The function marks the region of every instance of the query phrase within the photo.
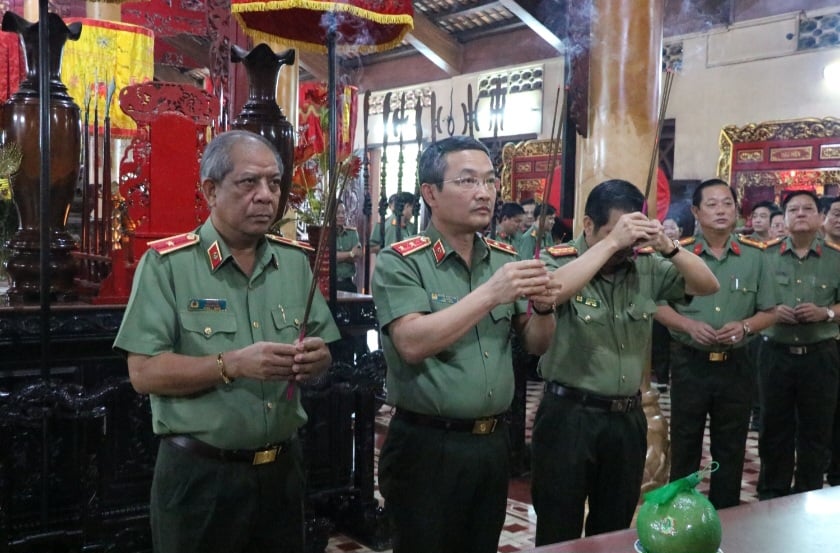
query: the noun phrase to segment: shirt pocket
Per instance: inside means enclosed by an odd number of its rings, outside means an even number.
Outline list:
[[[837,283],[825,280],[826,279],[817,278],[814,286],[815,304],[819,306],[826,306],[833,305],[837,296]]]
[[[234,343],[237,330],[237,322],[234,314],[224,311],[208,312],[180,312],[180,320],[183,332],[182,338],[187,344],[196,346],[202,350],[213,349],[224,350],[226,346]],[[209,348],[210,345],[217,345],[218,347]]]
[[[627,313],[631,321],[647,323],[652,319],[657,309],[657,305],[655,301],[650,298],[636,298],[628,304]]]
[[[729,291],[734,293],[751,294],[757,293],[758,287],[757,282],[750,278],[741,277],[737,275],[733,275],[730,279],[729,286]]]
[[[292,343],[299,338],[301,324],[302,324],[305,307],[303,304],[278,304],[278,307],[271,310],[271,314],[278,341],[284,343]],[[310,325],[315,323],[310,320]]]
[[[490,311],[490,316],[494,324],[505,323],[510,324],[510,320],[512,319],[513,311],[513,304],[502,304]]]
[[[572,306],[579,321],[586,325],[605,325],[608,314],[606,309],[599,306],[597,307],[577,302],[573,300]]]

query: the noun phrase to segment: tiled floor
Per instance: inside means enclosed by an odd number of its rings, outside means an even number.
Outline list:
[[[536,517],[530,502],[530,483],[527,476],[512,479],[510,483],[507,513],[507,518],[500,539],[498,553],[510,553],[533,548]],[[749,431],[741,495],[742,502],[756,501],[756,486],[759,469],[758,446],[758,432]],[[342,534],[333,535],[326,549],[327,553],[343,553],[347,552],[362,553],[373,551]],[[536,407],[542,395],[541,383],[529,382],[528,398],[526,441],[530,442],[530,432]],[[389,407],[385,406],[377,420],[377,433],[382,432],[387,428]],[[666,392],[660,396],[660,405],[665,416],[670,417],[670,394]],[[703,463],[704,467],[710,460],[708,456],[708,430],[707,430]],[[708,478],[697,487],[703,493],[708,492]]]

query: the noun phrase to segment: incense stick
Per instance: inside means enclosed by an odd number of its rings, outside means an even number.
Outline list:
[[[551,140],[549,151],[549,173],[546,186],[544,190],[541,211],[538,221],[534,258],[539,260],[541,246],[545,232],[545,221],[547,214],[547,207],[553,183],[556,164],[556,160],[565,126],[565,122],[568,105],[568,90],[564,90],[561,112],[561,119],[559,125],[557,125],[557,106],[560,94],[560,88],[558,88],[555,103],[555,107],[553,116]]]
[[[664,125],[665,117],[666,112],[673,80],[674,72],[671,70],[666,70],[662,99],[660,105],[658,116],[656,133],[654,139],[653,148],[651,156],[645,192],[645,203],[647,203],[651,190],[658,157],[658,153],[661,136]],[[650,218],[650,207],[648,204],[645,210],[646,214]]]

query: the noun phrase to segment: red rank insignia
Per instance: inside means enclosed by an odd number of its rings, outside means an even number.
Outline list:
[[[164,255],[178,250],[185,247],[190,246],[199,242],[199,238],[197,234],[190,232],[149,242],[148,244],[149,248],[153,249],[162,255]]]
[[[435,243],[433,247],[433,253],[435,257],[437,263],[440,263],[446,255],[446,250],[439,238]]]
[[[207,253],[210,261],[211,270],[215,270],[222,262],[222,258],[220,248],[218,241],[214,241],[212,245],[207,249]]]

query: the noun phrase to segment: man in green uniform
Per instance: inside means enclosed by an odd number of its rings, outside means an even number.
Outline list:
[[[546,204],[538,204],[534,210],[534,222],[529,229],[520,236],[518,244],[516,246],[520,256],[524,259],[534,258],[536,253],[537,239],[538,230],[542,213],[545,212],[544,231],[541,242],[540,249],[549,247],[553,244],[552,231],[555,221],[556,215],[556,211],[553,206]]]
[[[346,208],[343,202],[339,201],[336,207],[336,281],[337,289],[350,292],[358,292],[354,279],[356,272],[356,261],[363,254],[358,234],[355,228],[346,226]]]
[[[758,488],[759,499],[767,499],[822,488],[824,475],[829,463],[833,420],[838,391],[838,374],[840,363],[836,341],[838,330],[835,314],[840,307],[840,247],[817,237],[823,218],[818,208],[818,198],[813,192],[801,190],[789,193],[783,202],[788,237],[766,251],[773,264],[774,276],[781,303],[777,308],[778,323],[765,330],[758,357],[762,431],[759,437],[760,470]]]
[[[266,234],[276,215],[283,165],[271,142],[246,130],[219,134],[206,148],[200,167],[201,185],[212,214],[195,232],[153,242],[138,266],[130,299],[114,347],[126,353],[130,382],[139,393],[150,394],[153,430],[161,439],[151,492],[151,524],[155,553],[303,551],[303,473],[301,448],[295,434],[307,420],[296,384],[324,371],[332,360],[326,343],[340,338],[323,297],[316,293],[304,339],[299,339],[306,298],[312,276],[307,257],[296,242]]]
[[[737,200],[734,191],[723,180],[711,179],[699,184],[693,193],[692,212],[700,227],[700,235],[682,242],[703,259],[722,285],[715,295],[693,298],[689,304],[661,305],[655,319],[669,328],[675,341],[671,357],[671,481],[682,478],[700,469],[707,415],[709,419],[711,459],[720,465],[711,475],[709,499],[718,510],[739,504],[744,458],[755,378],[753,361],[746,346],[758,332],[775,323],[774,307],[777,303],[773,276],[762,254],[766,244],[752,238],[732,234],[737,218]]]
[[[421,155],[418,168],[422,196],[431,213],[431,224],[421,235],[395,244],[381,252],[371,284],[387,363],[388,402],[396,407],[379,460],[379,481],[387,512],[393,523],[394,553],[495,553],[504,520],[509,473],[507,424],[501,416],[510,406],[514,385],[509,334],[512,326],[522,335],[526,349],[539,334],[546,343],[554,331],[554,318],[539,313],[551,314],[551,295],[547,295],[548,273],[540,260],[519,261],[513,248],[480,235],[492,218],[498,181],[486,147],[470,137],[452,137],[430,145]],[[527,319],[525,298],[532,298],[536,315]]]
[[[507,202],[501,205],[499,212],[499,220],[496,229],[496,235],[495,239],[506,244],[516,247],[518,241],[520,236],[520,227],[525,214],[524,210],[518,203],[512,202]]]
[[[384,243],[383,240],[383,232],[381,229],[380,224],[374,225],[370,238],[370,249],[372,253],[378,253],[383,249],[398,241],[408,238],[417,234],[417,224],[412,221],[415,200],[414,195],[409,192],[402,192],[395,195],[393,207],[395,213],[386,220],[384,228]],[[397,216],[396,211],[401,212],[401,216]]]
[[[824,216],[824,220],[822,228],[825,241],[833,244],[840,245],[840,197],[823,197],[822,201]],[[827,473],[827,480],[829,484],[833,486],[840,485],[840,401],[838,401],[838,405],[835,409],[835,415],[833,428],[832,449],[832,458]],[[837,346],[840,347],[840,341]]]
[[[537,516],[537,546],[581,537],[584,524],[584,511],[588,500],[587,536],[629,527],[638,501],[646,452],[646,419],[642,410],[639,389],[650,352],[651,325],[658,301],[684,301],[686,295],[713,294],[718,288],[717,280],[702,260],[666,237],[659,221],[649,219],[640,212],[645,198],[635,186],[624,180],[608,180],[595,187],[585,202],[584,233],[569,245],[550,247],[544,257],[549,267],[560,266],[552,276],[552,289],[558,289],[557,325],[553,340],[540,362],[540,372],[546,382],[545,393],[537,413],[532,438],[532,495]],[[566,271],[559,282],[555,281],[556,273]]]

